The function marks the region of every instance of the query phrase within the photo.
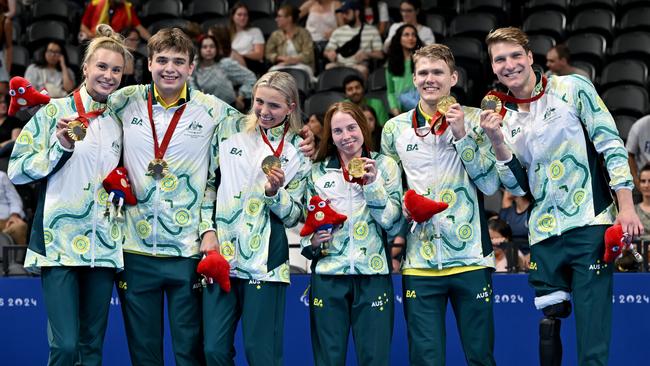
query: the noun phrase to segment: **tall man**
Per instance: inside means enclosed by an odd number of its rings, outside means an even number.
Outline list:
[[[480,110],[461,106],[454,102],[445,113],[446,98],[458,79],[454,58],[448,47],[434,43],[415,52],[413,81],[419,92],[420,100],[416,108],[391,119],[384,126],[382,138],[382,152],[394,158],[405,171],[409,188],[429,198],[448,203],[448,208],[428,221],[417,225],[407,235],[406,255],[402,264],[404,303],[409,345],[409,356],[411,365],[445,365],[445,313],[448,300],[454,309],[466,358],[469,365],[494,365],[493,351],[494,337],[491,276],[494,266],[494,257],[482,206],[482,193],[493,194],[498,189],[499,181],[495,167],[494,156],[490,156],[488,139],[478,125]]]
[[[529,221],[529,238],[531,246],[530,281],[536,292],[535,306],[545,314],[540,324],[540,360],[542,365],[559,365],[561,361],[560,318],[570,315],[572,298],[575,305],[579,365],[605,365],[608,361],[612,305],[612,266],[602,262],[605,229],[613,223],[620,223],[624,231],[635,237],[644,231],[632,203],[632,180],[627,163],[627,155],[611,116],[589,80],[577,75],[545,77],[532,71],[533,58],[526,34],[516,27],[496,29],[487,36],[486,41],[493,71],[497,77],[509,90],[509,96],[499,95],[506,107],[505,118],[492,109],[481,112],[481,124],[492,143],[498,161],[497,168],[503,184],[517,196],[530,191],[535,198]],[[618,214],[609,189],[615,190],[619,207]],[[609,175],[608,183],[604,173]]]
[[[218,247],[212,219],[217,187],[205,187],[209,177],[214,179],[214,172],[208,171],[210,159],[216,159],[218,124],[244,118],[238,111],[219,99],[188,88],[187,81],[193,70],[194,46],[190,38],[177,28],[159,30],[148,42],[149,63],[153,84],[126,87],[110,96],[108,103],[112,116],[122,122],[124,133],[123,159],[139,204],[126,210],[126,241],[124,245],[125,270],[121,273],[118,284],[123,310],[131,360],[134,365],[163,365],[163,299],[166,294],[176,365],[195,365],[203,363],[201,336],[201,297],[195,286],[198,281],[196,269],[201,254]],[[306,139],[307,152],[313,152],[313,134]],[[241,120],[227,123],[245,123]]]

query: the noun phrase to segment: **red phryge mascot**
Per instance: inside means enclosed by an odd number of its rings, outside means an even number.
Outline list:
[[[10,81],[9,85],[10,87],[9,93],[11,97],[8,112],[8,116],[15,116],[17,112],[28,108],[47,104],[50,100],[50,98],[45,91],[41,92],[37,91],[31,84],[30,82],[22,77],[13,77]],[[31,111],[31,115],[35,114],[35,111]]]
[[[197,267],[197,273],[201,274],[204,277],[201,282],[204,286],[209,283],[210,284],[216,281],[224,292],[230,292],[231,286],[229,278],[230,266],[227,260],[216,250],[208,251],[207,255],[200,261]]]
[[[310,235],[317,231],[330,229],[337,225],[342,224],[347,218],[347,216],[337,213],[334,209],[329,206],[329,201],[323,199],[318,195],[311,197],[308,207],[308,212],[305,224],[300,233],[301,236],[305,236]]]
[[[405,194],[404,201],[405,206],[414,221],[411,230],[412,233],[417,224],[427,221],[436,214],[443,211],[448,208],[448,204],[444,202],[440,202],[432,200],[416,193],[413,189],[409,189]]]
[[[605,233],[605,251],[603,259],[605,263],[611,263],[620,255],[627,246],[631,251],[636,261],[639,263],[643,261],[642,257],[631,244],[631,237],[628,233],[624,233],[621,225],[617,224],[608,228]]]
[[[123,204],[131,205],[135,205],[137,201],[132,191],[130,183],[128,179],[126,167],[118,167],[108,174],[102,183],[104,188],[109,195],[107,200],[106,217],[122,222],[124,221],[124,217],[122,213],[122,208]]]

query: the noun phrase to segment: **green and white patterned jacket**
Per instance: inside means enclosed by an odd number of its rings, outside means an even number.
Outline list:
[[[541,98],[530,104],[530,112],[518,112],[509,105],[502,129],[506,142],[516,157],[507,163],[497,162],[497,168],[505,187],[517,195],[523,195],[530,188],[534,201],[529,221],[529,239],[531,245],[574,228],[590,225],[604,225],[613,223],[617,212],[609,189],[632,189],[633,183],[628,164],[628,154],[618,134],[614,120],[591,83],[583,77],[575,75],[549,77],[545,93]],[[609,183],[605,178],[601,159],[603,159],[609,178]],[[538,81],[534,94],[540,93],[542,86]]]
[[[38,267],[61,266],[90,266],[116,268],[123,268],[122,250],[123,234],[121,225],[110,221],[103,216],[108,195],[102,186],[102,181],[117,165],[121,156],[122,140],[121,125],[105,115],[91,120],[84,140],[76,142],[73,150],[64,149],[56,136],[56,123],[61,118],[77,115],[73,95],[64,98],[52,99],[50,103],[39,110],[23,129],[16,141],[9,164],[8,175],[15,184],[23,184],[37,182],[40,186],[39,198],[33,224],[29,247],[25,261],[25,268],[36,271]],[[92,100],[83,86],[80,92],[85,111],[98,110],[106,106]]]
[[[299,151],[298,145],[302,138],[288,130],[280,159],[285,176],[285,187],[279,189],[274,197],[266,197],[264,188],[267,178],[261,168],[261,161],[273,152],[263,141],[259,127],[246,132],[244,122],[226,121],[218,127],[218,151],[214,156],[212,170],[219,169],[220,175],[216,203],[216,225],[221,254],[228,260],[231,266],[231,276],[251,280],[289,283],[289,250],[285,227],[294,227],[302,216],[301,200],[304,193],[306,177],[311,166],[310,160]],[[277,148],[282,138],[284,125],[267,130],[268,138],[273,147]]]
[[[430,133],[424,137],[417,136],[412,126],[415,117],[420,136],[430,128],[417,108],[399,115],[388,121],[384,127],[382,135],[382,152],[396,160],[405,171],[409,188],[431,199],[445,202],[450,206],[427,222],[416,225],[414,232],[408,231],[406,256],[401,269],[438,269],[474,265],[494,267],[494,257],[484,215],[482,193],[490,195],[498,190],[500,183],[495,167],[495,159],[489,140],[479,125],[479,109],[464,106],[466,136],[454,143],[451,127],[439,136]]]
[[[214,187],[205,188],[209,178],[214,179],[214,171],[209,168],[210,161],[217,148],[216,127],[222,123],[238,124],[244,116],[218,98],[188,88],[187,93],[186,107],[173,134],[164,158],[169,166],[169,174],[158,181],[148,174],[148,164],[154,157],[153,136],[147,110],[147,98],[151,85],[137,85],[124,88],[110,95],[108,106],[113,116],[122,122],[124,133],[124,162],[138,203],[126,210],[126,239],[124,250],[136,254],[199,258],[200,235],[209,230],[213,230],[213,218],[215,195]],[[161,142],[174,113],[183,103],[165,110],[154,98],[152,108],[158,141]]]
[[[402,193],[401,172],[394,160],[387,156],[372,152],[370,157],[376,161],[378,174],[375,182],[363,186],[345,181],[338,157],[329,157],[313,166],[307,182],[308,188],[305,198],[307,203],[314,194],[330,201],[330,207],[339,213],[347,216],[347,220],[339,227],[332,230],[333,239],[325,249],[313,251],[311,247],[310,236],[302,237],[301,242],[303,253],[307,258],[316,260],[314,273],[330,275],[373,275],[389,273],[389,265],[382,230],[393,236],[398,233],[402,223],[401,202]]]

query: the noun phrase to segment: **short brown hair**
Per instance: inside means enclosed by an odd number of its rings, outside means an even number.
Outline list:
[[[434,61],[439,60],[443,60],[447,64],[452,74],[455,70],[455,59],[449,47],[445,45],[441,44],[432,44],[423,47],[415,51],[413,55],[414,71],[413,69],[414,74],[417,67],[417,64],[420,59],[425,58],[430,59]]]
[[[337,151],[337,149],[333,142],[331,128],[331,122],[333,115],[337,112],[341,112],[350,115],[357,123],[361,130],[364,141],[363,146],[369,150],[373,150],[372,136],[365,116],[361,108],[357,105],[353,103],[344,101],[332,104],[325,114],[320,144],[314,162],[322,161],[329,156],[334,155]]]
[[[180,53],[184,53],[188,55],[190,64],[194,62],[195,51],[194,44],[187,34],[183,32],[180,28],[164,28],[160,30],[150,38],[147,44],[148,54],[148,58],[151,60],[154,54],[158,52],[162,52],[166,50],[172,50]]]
[[[518,45],[524,48],[527,54],[530,50],[529,40],[527,35],[520,28],[514,27],[506,27],[504,28],[499,28],[490,32],[486,37],[485,41],[487,47],[488,53],[491,57],[490,47],[497,43],[510,43]]]

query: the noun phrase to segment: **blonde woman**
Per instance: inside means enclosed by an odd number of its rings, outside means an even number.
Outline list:
[[[234,365],[233,343],[237,324],[241,317],[246,355],[249,365],[282,365],[283,334],[286,291],[289,279],[288,244],[285,228],[295,226],[302,215],[301,203],[310,162],[300,151],[299,146],[301,139],[298,134],[301,126],[297,85],[293,77],[284,72],[269,72],[261,77],[254,86],[252,106],[245,124],[223,123],[218,128],[218,166],[212,167],[221,177],[216,200],[216,228],[220,252],[230,262],[232,290],[228,293],[215,286],[208,286],[203,294],[204,350],[208,365]]]
[[[40,271],[49,328],[49,365],[71,365],[77,362],[86,365],[101,365],[102,348],[115,272],[123,267],[121,226],[104,216],[106,193],[102,187],[103,178],[116,167],[120,159],[122,142],[121,125],[101,115],[108,97],[120,84],[125,64],[132,56],[123,44],[123,38],[106,25],[98,25],[97,36],[87,47],[82,69],[85,80],[81,87],[64,98],[54,99],[40,110],[26,125],[16,141],[9,165],[9,176],[16,185],[37,182],[41,189],[25,263],[27,270]],[[77,120],[86,126],[85,138],[74,140],[68,132],[68,123]]]

